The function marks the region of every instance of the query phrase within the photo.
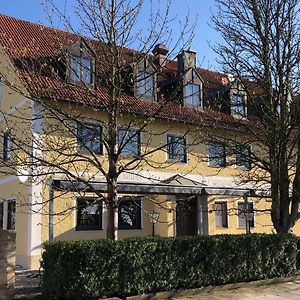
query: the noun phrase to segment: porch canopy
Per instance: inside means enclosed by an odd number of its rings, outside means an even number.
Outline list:
[[[237,187],[224,187],[208,186],[207,184],[198,182],[183,176],[177,174],[158,183],[149,183],[126,181],[118,181],[118,193],[135,194],[150,194],[173,195],[177,194],[200,195],[219,195],[242,196],[247,196],[258,197],[267,196],[267,192],[268,191]],[[63,179],[50,179],[49,184],[52,191],[80,191],[91,192],[96,191],[105,193],[107,190],[107,183],[102,181],[91,181],[87,184],[83,182],[79,182]]]

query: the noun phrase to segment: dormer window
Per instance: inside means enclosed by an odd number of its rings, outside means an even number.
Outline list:
[[[67,50],[68,56],[68,60],[67,79],[72,83],[81,86],[86,86],[93,87],[95,80],[95,66],[96,56],[92,48],[86,40],[80,37],[78,40],[69,46]]]
[[[135,96],[136,96],[143,99],[149,100],[151,101],[156,100],[156,69],[151,60],[147,58],[144,58],[139,61],[135,67]]]
[[[92,60],[88,57],[72,55],[71,60],[71,66],[70,75],[71,81],[76,82],[81,82],[87,85],[91,85],[93,82],[93,71],[92,73],[93,67]]]
[[[177,57],[177,63],[178,75],[182,83],[182,93],[183,99],[182,103],[184,106],[198,108],[203,108],[202,97],[202,91],[203,81],[197,70],[196,65],[196,52],[190,50],[186,50],[188,51],[183,50]]]
[[[245,98],[245,96],[241,94],[233,94],[231,98],[231,112],[232,114],[241,116],[245,117],[246,115]]]
[[[198,84],[187,84],[186,86],[185,101],[185,105],[187,106],[200,107],[201,105],[201,86]]]
[[[154,95],[154,74],[152,73],[148,73],[144,71],[138,71],[137,74],[137,95],[144,97],[153,97]]]

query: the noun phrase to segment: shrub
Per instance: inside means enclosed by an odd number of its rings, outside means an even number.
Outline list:
[[[46,243],[43,258],[44,277],[43,282],[43,291],[46,299],[96,299],[115,296],[121,297],[138,294],[172,290],[197,288],[197,287],[263,279],[268,278],[292,275],[296,272],[297,238],[291,235],[276,235],[252,234],[250,235],[230,235],[202,237],[182,237],[172,238],[148,237],[124,239],[119,241],[104,240],[88,241],[58,242]]]

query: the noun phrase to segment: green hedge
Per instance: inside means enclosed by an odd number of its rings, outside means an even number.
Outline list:
[[[116,242],[108,240],[69,242],[55,242],[46,244],[43,256],[43,291],[46,299],[93,299],[117,296],[121,297],[138,294],[172,290],[197,288],[197,287],[263,279],[275,277],[292,275],[296,272],[297,238],[291,235],[274,235],[252,234],[250,235],[230,235],[202,237],[167,238],[153,237],[124,239]]]

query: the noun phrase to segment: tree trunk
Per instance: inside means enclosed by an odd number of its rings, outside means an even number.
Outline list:
[[[107,204],[107,238],[114,240],[118,240],[118,209],[117,188],[117,184],[116,179],[113,179],[109,180],[107,185],[108,189]]]

